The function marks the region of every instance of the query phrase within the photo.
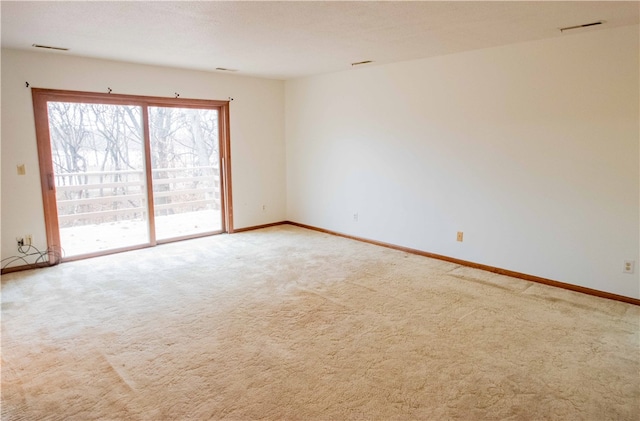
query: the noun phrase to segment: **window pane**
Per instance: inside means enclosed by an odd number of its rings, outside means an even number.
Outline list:
[[[222,231],[222,222],[220,200],[220,184],[218,122],[218,110],[204,109],[160,107],[149,107],[149,117],[156,238],[160,240],[204,233]]]
[[[49,102],[48,107],[51,148],[55,179],[57,207],[60,231],[61,244],[66,257],[149,243],[143,140],[140,107],[98,104]]]

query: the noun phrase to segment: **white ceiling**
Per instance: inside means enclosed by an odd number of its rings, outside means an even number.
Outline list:
[[[239,74],[285,79],[349,69],[353,62],[372,60],[377,64],[409,60],[546,38],[568,36],[577,33],[639,23],[639,2],[584,2],[580,1],[558,2],[444,2],[426,1],[354,2],[332,1],[328,2],[160,1],[81,2],[73,1],[35,2],[3,0],[1,4],[1,43],[3,48],[38,50],[32,44],[66,47],[69,51],[56,53],[192,69],[215,71],[219,67],[237,69]],[[587,23],[605,20],[603,25],[561,33],[559,28]]]

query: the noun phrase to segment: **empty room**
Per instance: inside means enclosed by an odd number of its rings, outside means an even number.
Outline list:
[[[230,1],[0,2],[1,19],[1,420],[447,420],[639,420],[640,414],[640,2]]]

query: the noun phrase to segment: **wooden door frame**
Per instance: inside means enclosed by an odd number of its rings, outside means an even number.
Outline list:
[[[75,258],[63,258],[59,252],[60,244],[60,237],[48,114],[47,102],[67,102],[140,106],[142,110],[142,118],[147,192],[148,214],[150,226],[154,227],[154,215],[151,174],[151,157],[149,133],[148,107],[164,107],[214,109],[218,110],[220,183],[221,195],[222,232],[234,233],[231,179],[231,161],[229,121],[229,101],[158,97],[48,89],[31,88],[32,95],[44,214],[49,266]],[[153,246],[157,244],[155,233],[151,232],[148,244],[116,249],[83,255],[77,258],[84,258]],[[162,241],[166,242],[210,235],[206,233]]]

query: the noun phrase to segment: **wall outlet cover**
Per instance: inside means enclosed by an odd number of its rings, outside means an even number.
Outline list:
[[[629,260],[625,260],[624,263],[623,269],[623,273],[629,274],[633,274],[635,271],[635,261]]]

